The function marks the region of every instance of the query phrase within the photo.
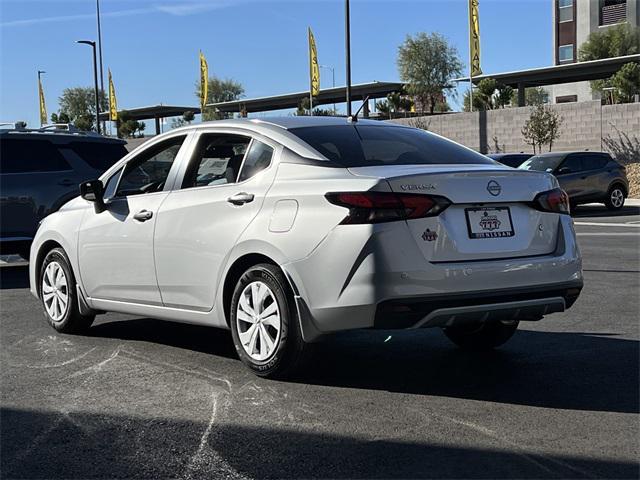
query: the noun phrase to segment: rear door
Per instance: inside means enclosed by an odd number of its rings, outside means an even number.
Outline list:
[[[270,167],[279,147],[270,141],[262,138],[253,138],[241,133],[202,132],[199,137],[196,146],[183,174],[175,188],[161,206],[156,227],[154,243],[158,283],[165,306],[205,311],[212,309],[222,269],[228,256],[240,236],[260,210],[266,193],[273,181],[276,169]]]
[[[18,238],[31,239],[34,235],[40,220],[53,211],[57,210],[64,202],[78,194],[78,184],[72,164],[51,141],[45,138],[33,138],[34,136],[15,138],[7,134],[0,142],[0,229],[3,238]]]
[[[602,197],[606,194],[609,185],[609,173],[606,167],[610,159],[605,153],[583,153],[583,157],[584,173],[586,177],[586,185],[585,198],[598,199]]]
[[[573,200],[581,200],[587,195],[590,189],[584,167],[583,158],[582,154],[577,153],[568,155],[562,163],[556,169],[555,174],[559,182],[561,187],[569,196]]]

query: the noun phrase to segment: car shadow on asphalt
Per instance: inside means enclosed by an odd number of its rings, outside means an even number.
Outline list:
[[[640,206],[625,206],[619,210],[615,211],[609,210],[603,205],[579,205],[571,212],[571,216],[575,218],[588,217],[608,217],[612,218],[616,217],[627,216],[640,215]]]
[[[29,288],[29,276],[28,265],[19,264],[21,265],[4,265],[0,267],[0,289],[18,289]]]
[[[353,331],[333,336],[317,345],[314,359],[303,373],[290,381],[301,383],[479,400],[551,408],[634,413],[640,412],[638,393],[640,389],[640,342],[621,338],[617,334],[531,331],[521,328],[509,342],[501,348],[490,352],[466,352],[454,347],[438,329],[403,331]],[[91,328],[88,335],[155,343],[227,358],[237,357],[228,331],[202,326],[187,325],[151,319],[134,319],[125,321],[105,322]]]
[[[87,335],[93,337],[111,338],[129,341],[139,341],[159,344],[227,358],[238,358],[229,332],[226,330],[204,326],[183,324],[179,323],[148,318],[136,318],[128,320],[109,321],[109,317],[97,316],[97,323],[90,328]]]
[[[505,347],[489,352],[465,352],[451,346],[440,331],[350,332],[320,345],[319,359],[300,382],[341,387],[381,390],[413,394],[449,397],[551,408],[632,413],[640,412],[638,393],[640,389],[639,341],[620,338],[615,334],[531,331],[520,329]]]

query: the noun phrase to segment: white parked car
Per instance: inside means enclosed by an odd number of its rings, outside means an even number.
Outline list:
[[[551,174],[506,168],[482,155],[432,133],[389,123],[316,117],[293,117],[270,120],[232,120],[207,123],[177,129],[148,141],[110,168],[100,179],[82,183],[80,195],[43,220],[32,245],[30,267],[31,292],[42,300],[48,322],[59,332],[77,333],[88,329],[97,313],[111,311],[230,329],[240,359],[260,376],[282,376],[302,366],[312,344],[324,335],[348,329],[441,327],[453,342],[467,348],[494,348],[512,337],[520,321],[541,319],[544,315],[565,310],[575,302],[583,285],[580,256],[566,197]]]

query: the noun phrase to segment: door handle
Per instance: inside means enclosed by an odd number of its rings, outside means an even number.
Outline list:
[[[255,195],[244,192],[240,192],[228,198],[227,201],[235,205],[242,205],[246,203],[252,202],[254,200],[254,196]]]
[[[75,185],[75,182],[72,181],[68,179],[64,179],[59,182],[58,181],[58,185],[65,186],[70,186]]]
[[[587,176],[586,176],[579,177],[583,180],[587,179]]]
[[[134,219],[139,221],[142,222],[146,221],[152,218],[153,214],[153,212],[146,210],[142,210],[132,216]]]

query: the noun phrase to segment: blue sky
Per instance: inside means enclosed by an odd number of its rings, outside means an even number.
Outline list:
[[[205,52],[211,73],[240,81],[244,85],[247,98],[304,90],[308,88],[307,26],[311,26],[316,38],[320,63],[336,67],[336,84],[344,85],[344,2],[340,0],[200,0],[101,0],[105,81],[107,66],[112,70],[120,108],[159,104],[197,105],[193,87],[198,76],[198,50]],[[65,87],[93,85],[90,48],[73,42],[78,39],[96,39],[95,0],[0,0],[0,121],[26,120],[32,127],[38,125],[37,69],[46,70],[43,80],[49,114],[57,109],[57,98]],[[461,58],[467,59],[467,0],[352,0],[352,83],[398,80],[396,61],[397,48],[408,34],[436,31],[444,35],[458,48]],[[552,61],[551,0],[480,0],[482,68],[487,73],[550,65]],[[331,86],[331,71],[322,69],[322,88]]]

